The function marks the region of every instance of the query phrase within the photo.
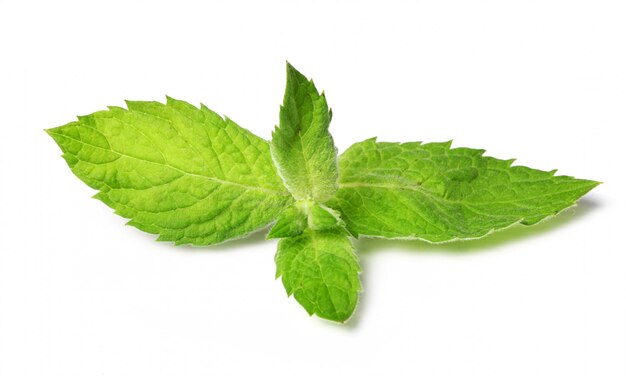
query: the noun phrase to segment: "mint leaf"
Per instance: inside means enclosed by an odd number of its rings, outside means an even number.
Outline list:
[[[276,277],[282,277],[283,284],[289,296],[293,294],[295,298],[306,310],[309,314],[334,321],[345,322],[353,313],[357,304],[358,294],[361,289],[359,278],[360,268],[351,243],[347,236],[339,230],[321,231],[306,230],[299,236],[280,240],[277,253],[275,259],[277,267]]]
[[[331,116],[324,94],[319,94],[314,84],[305,77],[288,63],[287,68],[287,81],[283,104],[280,110],[280,124],[273,133],[271,144],[271,152],[279,173],[288,189],[296,199],[312,199],[321,203],[327,201],[335,192],[337,188],[337,152],[330,134],[328,130]]]
[[[546,172],[521,166],[511,166],[513,160],[506,161],[482,156],[484,151],[466,148],[450,148],[451,143],[395,143],[379,142],[371,139],[352,145],[340,158],[340,188],[329,205],[341,211],[350,230],[361,235],[391,238],[421,239],[432,242],[443,242],[460,239],[480,238],[495,230],[502,229],[516,223],[533,224],[572,205],[582,196],[600,183],[594,181],[577,179],[566,176],[555,176],[555,171]]]
[[[65,159],[75,175],[99,192],[95,197],[114,209],[116,213],[132,220],[128,223],[146,232],[160,235],[158,240],[172,241],[178,244],[209,245],[244,236],[269,225],[291,200],[272,163],[267,142],[240,127],[228,118],[224,119],[203,106],[199,109],[187,103],[169,98],[166,104],[155,102],[127,102],[128,110],[116,107],[79,118],[77,122],[47,130],[61,148]]]
[[[314,201],[307,199],[297,201],[280,214],[276,223],[268,234],[267,239],[291,237],[299,235],[307,229],[322,231],[337,228],[344,228],[344,224],[338,212]]]
[[[336,211],[324,205],[312,202],[306,208],[308,216],[308,228],[319,231],[328,230],[338,228],[343,228],[346,224],[341,220],[339,212]]]
[[[158,240],[180,244],[209,245],[241,237],[275,223],[266,238],[280,238],[276,255],[277,277],[281,277],[286,290],[312,315],[343,323],[354,313],[361,287],[359,279],[360,267],[349,237],[367,236],[423,240],[437,242],[478,238],[517,223],[531,225],[570,206],[600,183],[519,166],[512,166],[512,162],[483,156],[484,150],[451,147],[451,143],[379,143],[372,139],[355,144],[339,157],[328,129],[332,117],[325,98],[306,77],[287,63],[287,83],[279,122],[269,143],[205,107],[196,108],[188,103],[168,98],[166,104],[155,102],[127,102],[128,110],[118,107],[81,117],[77,121],[47,131],[62,149],[64,158],[75,175],[98,192],[95,196],[140,230],[159,235]]]
[[[285,209],[278,217],[277,221],[271,229],[267,236],[267,239],[281,238],[294,237],[300,235],[308,227],[308,216],[298,205],[294,204]]]

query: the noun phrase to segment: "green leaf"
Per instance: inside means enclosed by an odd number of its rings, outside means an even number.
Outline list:
[[[340,217],[340,213],[322,204],[313,202],[306,208],[308,215],[308,228],[319,231],[320,231],[346,227]]]
[[[288,189],[296,199],[312,199],[321,203],[325,202],[336,192],[338,175],[337,166],[337,152],[328,129],[331,119],[331,115],[324,94],[319,94],[314,84],[289,64],[287,64],[287,81],[283,104],[280,110],[280,124],[273,133],[271,144],[271,152],[279,173]]]
[[[307,214],[296,204],[293,204],[280,213],[277,221],[271,229],[267,236],[267,239],[280,238],[294,237],[299,235],[307,228],[308,218]]]
[[[570,206],[600,183],[519,166],[512,166],[512,162],[483,156],[483,150],[450,147],[452,143],[378,143],[373,139],[354,144],[339,158],[328,128],[332,116],[323,93],[319,93],[312,82],[287,63],[287,83],[279,122],[269,143],[205,107],[196,108],[188,103],[168,98],[166,104],[155,102],[127,102],[128,109],[118,107],[81,117],[77,121],[47,131],[60,146],[73,173],[89,186],[99,191],[95,196],[140,230],[159,235],[158,240],[180,244],[209,245],[241,237],[275,223],[266,238],[280,238],[275,259],[277,267],[276,278],[281,277],[286,290],[312,315],[339,322],[347,321],[355,310],[361,288],[359,277],[360,269],[350,237],[367,236],[423,240],[437,242],[477,238],[518,223],[531,225]]]
[[[555,171],[546,172],[521,166],[512,166],[513,160],[502,160],[482,156],[484,151],[466,148],[450,148],[451,143],[377,143],[374,138],[352,145],[340,158],[340,181],[338,193],[328,205],[341,211],[344,220],[351,231],[363,235],[376,237],[418,239],[434,242],[443,242],[460,239],[480,238],[495,230],[502,229],[517,223],[531,225],[572,205],[582,196],[600,183],[593,181],[576,179],[566,176],[555,176]]]
[[[100,191],[94,196],[114,209],[116,213],[132,220],[128,223],[146,232],[160,235],[158,240],[174,242],[178,244],[209,245],[244,236],[273,222],[282,209],[292,201],[278,176],[270,155],[268,142],[240,127],[228,118],[224,119],[204,106],[199,109],[187,103],[169,98],[166,104],[155,102],[127,102],[128,110],[118,107],[81,117],[76,121],[60,127],[47,130],[62,149],[64,157],[74,174],[91,187]]]
[[[319,231],[307,230],[299,236],[280,240],[275,260],[277,267],[277,278],[281,276],[285,288],[289,296],[293,295],[309,314],[339,322],[346,322],[354,312],[358,299],[358,294],[361,289],[359,278],[360,268],[351,243],[347,236],[341,231],[337,229],[328,231]]]
[[[346,226],[341,219],[340,214],[336,211],[323,205],[310,200],[299,200],[286,209],[280,214],[276,223],[268,234],[267,239],[293,237],[299,235],[307,229],[322,231],[338,228],[342,229]]]

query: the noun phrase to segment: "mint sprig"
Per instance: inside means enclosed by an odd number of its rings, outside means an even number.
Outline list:
[[[362,236],[424,240],[435,243],[478,238],[517,223],[532,225],[570,206],[600,183],[519,166],[512,166],[513,161],[483,156],[484,150],[451,147],[451,143],[385,143],[371,139],[354,144],[338,158],[329,127],[332,115],[323,93],[319,93],[313,83],[288,63],[286,89],[279,122],[269,143],[205,107],[197,107],[168,97],[166,102],[127,102],[127,109],[117,107],[80,117],[76,121],[47,131],[62,149],[64,158],[75,175],[98,192],[95,196],[140,230],[159,235],[157,240],[200,246],[215,244],[242,237],[272,225],[267,238],[280,238],[276,255],[277,277],[281,277],[286,290],[312,315],[339,322],[349,320],[355,309],[361,287],[359,280],[360,267],[350,238]]]

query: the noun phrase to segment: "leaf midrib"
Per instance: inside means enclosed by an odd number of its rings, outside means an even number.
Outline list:
[[[66,138],[78,143],[103,150],[111,152],[121,157],[125,157],[152,164],[172,169],[181,173],[182,174],[215,182],[221,184],[225,184],[235,186],[249,190],[256,190],[283,196],[290,195],[286,192],[280,191],[262,187],[258,187],[221,179],[204,175],[197,174],[186,171],[169,164],[156,162],[119,152],[110,148],[109,149],[99,146],[87,143],[83,141],[56,132],[55,135]]]

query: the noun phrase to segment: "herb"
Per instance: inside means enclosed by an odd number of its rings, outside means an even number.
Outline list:
[[[159,235],[157,240],[204,246],[239,238],[274,224],[267,238],[280,238],[276,255],[277,277],[281,277],[286,290],[312,315],[344,323],[353,313],[358,302],[360,268],[350,238],[361,236],[425,240],[433,243],[478,238],[517,223],[532,225],[570,206],[599,183],[514,165],[512,161],[483,156],[484,150],[451,147],[451,143],[386,143],[371,139],[354,144],[338,158],[329,127],[332,115],[323,93],[319,93],[312,82],[288,64],[286,89],[279,122],[269,143],[204,106],[198,107],[168,97],[166,103],[127,101],[127,109],[117,107],[80,117],[74,122],[47,131],[62,149],[64,158],[75,175],[98,192],[95,196],[140,230]]]

